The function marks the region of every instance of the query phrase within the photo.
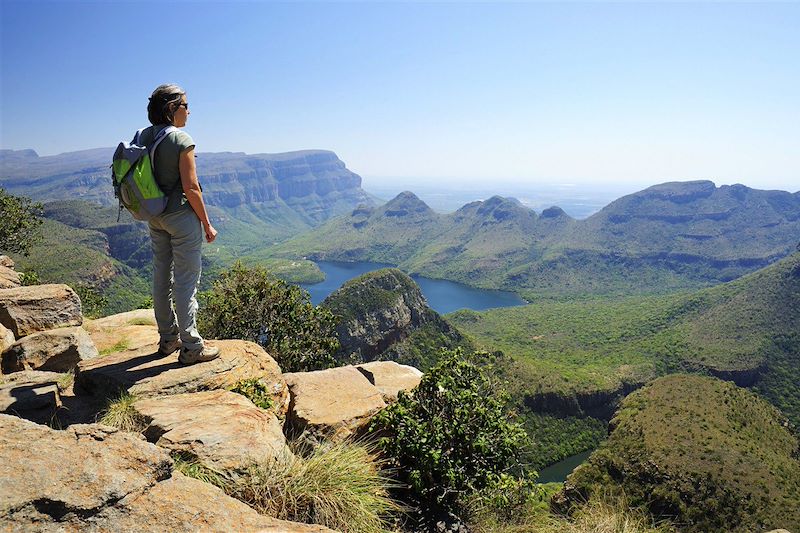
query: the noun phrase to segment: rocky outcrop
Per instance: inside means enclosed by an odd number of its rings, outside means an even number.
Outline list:
[[[5,350],[2,354],[2,372],[6,373],[24,370],[37,370],[57,372],[68,372],[73,370],[79,362],[91,359],[98,356],[98,352],[88,333],[82,327],[69,327],[37,333],[24,337]]]
[[[342,367],[312,372],[284,374],[291,396],[289,411],[287,415],[288,433],[295,435],[305,434],[313,438],[326,438],[334,441],[338,441],[357,434],[369,421],[374,414],[386,406],[381,393],[359,370],[351,366]]]
[[[176,354],[162,355],[158,353],[157,343],[140,348],[113,353],[109,355],[80,363],[76,372],[76,384],[82,391],[106,398],[113,397],[124,391],[141,398],[218,389],[231,389],[240,381],[253,379],[261,381],[270,391],[277,411],[281,411],[287,404],[287,388],[277,364],[261,347],[252,342],[235,340],[220,340],[209,343],[220,348],[220,357],[208,363],[186,366],[178,363]]]
[[[137,401],[132,407],[146,420],[147,426],[142,432],[147,439],[160,447],[194,456],[207,466],[222,471],[241,471],[256,463],[266,464],[291,456],[279,421],[274,414],[257,407],[241,395],[223,390],[201,392],[158,397]]]
[[[392,361],[376,361],[357,365],[356,368],[368,379],[370,383],[378,389],[387,403],[396,401],[401,390],[410,390],[418,386],[421,380],[423,373],[414,367],[406,365],[402,365]]]
[[[66,326],[77,326],[82,324],[81,303],[79,297],[69,286],[61,284],[28,286],[8,289],[0,289],[0,323],[12,331],[16,339],[38,332]]]
[[[40,423],[49,423],[54,417],[61,404],[60,392],[58,384],[64,375],[58,373],[37,371],[22,371],[1,377],[0,385],[0,413],[17,416]]]
[[[524,394],[524,405],[534,412],[547,413],[564,416],[589,416],[603,420],[610,420],[614,414],[620,402],[630,393],[644,385],[644,380],[624,381],[606,389],[584,390],[569,392],[563,392],[547,391]]]
[[[248,531],[292,533],[332,532],[326,527],[293,523],[262,516],[245,504],[228,496],[221,490],[209,484],[186,477],[172,470],[172,461],[166,451],[146,442],[140,437],[98,424],[73,426],[63,431],[56,431],[17,418],[0,415],[0,524],[5,531],[85,531],[89,532],[132,531],[143,532]]]
[[[132,434],[120,432],[113,428],[97,425],[77,425],[63,431],[56,431],[18,418],[0,415],[0,520],[7,524],[32,525],[40,521],[60,521],[72,519],[88,518],[129,495],[142,492],[171,476],[172,462],[167,453]]]
[[[391,358],[401,358],[403,354],[395,354],[394,351],[403,351],[397,346],[425,326],[432,330],[427,335],[435,335],[442,340],[441,346],[456,345],[464,339],[434,311],[430,309],[419,287],[408,275],[397,269],[382,269],[365,274],[349,281],[326,298],[321,304],[341,318],[335,330],[341,346],[336,356],[339,361],[355,363],[371,361],[382,358],[393,348]]]

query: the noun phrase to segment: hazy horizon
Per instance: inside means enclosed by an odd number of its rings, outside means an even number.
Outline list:
[[[795,92],[800,83],[800,3],[398,3],[144,2],[138,11],[123,3],[4,1],[0,6],[0,148],[33,149],[44,155],[115,144],[146,124],[146,100],[156,84],[179,82],[187,91],[191,113],[186,130],[196,139],[198,152],[276,153],[315,148],[333,150],[353,172],[380,182],[395,176],[429,177],[451,186],[491,179],[525,186],[552,183],[648,185],[708,178],[718,185],[740,183],[754,188],[796,191],[800,186],[800,103]],[[149,23],[149,11],[155,6],[174,17],[166,42],[163,27]],[[136,29],[136,39],[120,39],[119,20]],[[150,58],[164,41],[170,52]]]

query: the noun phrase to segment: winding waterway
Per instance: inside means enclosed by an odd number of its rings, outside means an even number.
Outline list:
[[[525,305],[526,301],[513,292],[473,288],[463,284],[446,280],[434,279],[418,276],[413,276],[414,281],[418,284],[430,307],[442,315],[461,309],[469,309],[479,311],[492,308]],[[352,263],[325,261],[316,262],[326,277],[324,281],[316,284],[305,284],[301,286],[310,293],[312,303],[317,304],[348,280],[371,271],[392,266],[387,264],[368,262],[356,262]]]

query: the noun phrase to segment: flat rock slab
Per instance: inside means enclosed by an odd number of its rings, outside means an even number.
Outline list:
[[[25,370],[37,370],[57,372],[68,372],[73,370],[80,361],[91,359],[98,356],[98,351],[89,335],[81,326],[76,327],[69,327],[35,333],[22,338],[5,350],[2,354],[2,372],[7,373]]]
[[[397,400],[398,395],[401,390],[410,390],[418,386],[421,380],[423,373],[415,367],[406,365],[402,365],[393,361],[377,361],[356,365],[356,367],[383,395],[385,401],[389,402]]]
[[[47,423],[53,418],[61,404],[60,394],[58,383],[63,376],[57,373],[34,371],[23,371],[1,377],[0,386],[0,413],[16,416],[39,423]]]
[[[288,390],[277,363],[258,345],[249,341],[231,340],[209,341],[209,345],[219,347],[221,356],[213,361],[186,366],[178,364],[177,353],[164,356],[157,353],[157,343],[138,349],[114,353],[79,363],[76,373],[76,389],[105,398],[117,396],[121,390],[142,398],[178,394],[208,390],[233,388],[240,380],[258,379],[267,387],[279,412],[287,404]]]
[[[208,391],[159,397],[136,401],[132,406],[149,424],[143,432],[147,440],[170,450],[189,453],[197,457],[205,465],[218,470],[233,470],[242,471],[255,463],[274,462],[291,456],[282,431],[282,426],[274,414],[259,408],[242,395],[224,390]]]
[[[81,304],[79,296],[68,286],[61,284],[48,284],[4,289],[0,289],[0,323],[13,332],[16,339],[38,332],[68,326],[77,326],[82,324]]]
[[[89,516],[131,494],[140,492],[171,476],[172,462],[167,453],[134,434],[121,432],[111,427],[98,425],[75,425],[61,432],[11,416],[0,415],[0,524],[27,523],[39,519],[59,520],[69,516]]]
[[[81,525],[81,530],[92,533],[124,531],[148,533],[245,532],[274,533],[333,533],[331,529],[321,526],[294,523],[263,516],[245,504],[228,496],[220,489],[211,485],[176,473],[169,479],[159,483],[143,494],[130,496]]]
[[[325,370],[301,373],[288,373],[283,375],[290,389],[290,405],[287,420],[293,432],[298,434],[306,432],[333,440],[342,440],[358,432],[370,419],[377,412],[387,406],[380,391],[368,381],[366,377],[352,365]]]
[[[86,321],[83,327],[87,330],[100,353],[105,354],[116,352],[145,349],[159,342],[159,336],[154,316],[153,309],[141,309],[93,320]]]
[[[228,496],[218,488],[172,471],[172,462],[166,451],[146,442],[139,436],[96,424],[72,426],[65,431],[57,431],[9,416],[0,415],[0,528],[4,531],[64,532],[69,531],[110,532],[184,533],[195,532],[332,533],[330,529],[320,526],[293,523],[262,516],[245,504]]]

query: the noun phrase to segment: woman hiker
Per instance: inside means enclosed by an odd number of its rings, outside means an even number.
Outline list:
[[[180,349],[179,362],[186,365],[213,360],[219,356],[219,348],[207,346],[197,330],[196,317],[198,307],[196,295],[201,273],[201,249],[203,238],[209,243],[215,240],[217,232],[210,222],[196,173],[193,139],[186,133],[178,130],[168,134],[158,146],[152,162],[157,182],[169,199],[166,210],[148,221],[153,255],[153,297],[155,316],[160,336],[159,354],[168,355]],[[158,131],[169,126],[185,127],[190,112],[185,91],[177,85],[165,84],[156,88],[151,95],[147,109],[151,127],[144,129],[140,137],[140,144],[150,147]]]

